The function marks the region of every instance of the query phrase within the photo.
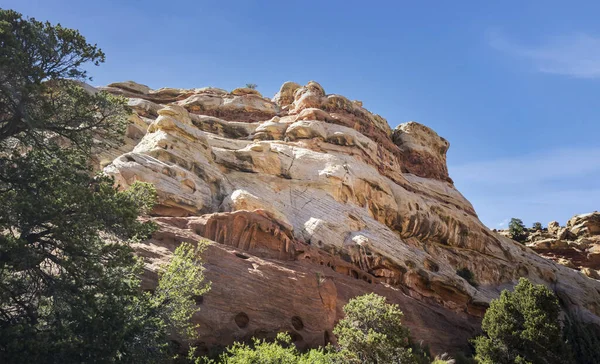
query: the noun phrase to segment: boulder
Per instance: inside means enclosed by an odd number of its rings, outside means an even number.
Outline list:
[[[449,148],[449,142],[445,139],[441,137],[431,129],[421,124],[412,121],[407,123],[401,124],[393,131],[392,138],[395,145],[397,145],[402,155],[403,166],[407,172],[426,178],[433,178],[447,181],[451,181],[448,172],[446,162],[446,153]]]
[[[587,236],[600,235],[600,212],[593,212],[591,213],[577,215],[571,218],[567,223],[567,227],[573,235],[578,237],[583,236]]]
[[[236,96],[253,95],[257,95],[262,97],[262,96],[259,91],[256,90],[256,89],[245,87],[241,88],[237,88],[232,91],[231,90],[231,94]]]
[[[568,228],[560,228],[557,233],[557,238],[560,240],[574,240],[576,237],[576,235],[572,233],[570,229]]]
[[[557,222],[559,221],[552,221],[548,223],[548,228],[547,226],[548,232],[548,233],[557,235],[560,228],[560,224]]]
[[[272,101],[281,107],[286,107],[290,105],[294,102],[295,98],[295,92],[302,86],[294,82],[288,81],[283,84],[277,94],[274,96]]]
[[[150,92],[150,88],[149,87],[145,85],[139,84],[133,81],[127,81],[123,82],[118,82],[109,84],[108,87],[111,87],[128,91],[133,93],[137,93],[142,95],[146,95]]]

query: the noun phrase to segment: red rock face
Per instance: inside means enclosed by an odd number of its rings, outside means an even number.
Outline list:
[[[274,338],[278,332],[288,331],[299,348],[323,346],[336,340],[331,330],[343,316],[342,306],[351,298],[367,292],[375,292],[389,298],[389,302],[396,303],[404,310],[405,321],[415,337],[428,343],[435,351],[450,350],[464,350],[466,341],[478,332],[481,310],[474,315],[452,311],[441,306],[432,300],[414,298],[402,285],[385,284],[385,278],[379,278],[335,255],[290,239],[277,223],[271,222],[259,213],[237,212],[232,214],[217,214],[204,218],[155,218],[161,229],[150,241],[137,246],[136,250],[149,262],[149,270],[145,277],[143,288],[152,289],[155,284],[154,266],[168,261],[171,251],[184,241],[193,243],[211,236],[215,242],[220,240],[213,235],[216,227],[231,232],[248,225],[255,233],[245,241],[231,240],[222,234],[221,243],[211,244],[205,254],[206,279],[212,282],[211,291],[199,301],[200,312],[193,319],[199,326],[200,340],[191,344],[204,349],[254,337]],[[392,269],[381,266],[378,270]]]
[[[446,181],[453,183],[448,174],[446,162],[446,153],[449,147],[449,143],[445,139],[440,137],[432,130],[422,125],[413,122],[409,122],[400,126],[394,130],[392,138],[395,144],[399,148],[402,162],[406,172],[411,173],[424,178],[431,178]]]
[[[104,169],[124,188],[137,180],[155,184],[159,200],[152,217],[161,227],[152,239],[135,247],[148,264],[143,286],[150,290],[156,283],[157,266],[167,263],[173,251],[182,241],[195,242],[204,238],[212,242],[204,257],[212,290],[197,301],[202,310],[192,319],[200,325],[198,342],[190,343],[206,350],[253,337],[274,337],[278,331],[290,331],[298,347],[314,347],[336,340],[331,331],[342,316],[342,307],[350,298],[373,291],[400,305],[415,340],[423,340],[436,353],[465,350],[469,338],[476,334],[488,303],[522,277],[551,286],[585,321],[600,322],[600,283],[565,267],[542,258],[524,246],[491,232],[479,221],[471,204],[454,188],[445,163],[449,143],[427,127],[410,121],[392,131],[384,119],[362,108],[362,103],[337,95],[328,95],[316,81],[303,86],[288,81],[271,101],[254,90],[238,89],[231,92],[210,88],[185,90],[171,89],[153,90],[130,82],[111,85],[105,90],[130,97],[129,105],[135,110],[127,144],[119,149],[98,151],[98,160],[112,160]],[[456,273],[467,268],[474,274],[477,285],[472,285]]]

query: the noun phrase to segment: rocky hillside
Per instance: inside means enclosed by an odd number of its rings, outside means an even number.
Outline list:
[[[277,331],[288,330],[299,347],[318,346],[332,340],[332,328],[342,313],[341,308],[351,297],[373,291],[400,305],[414,337],[429,344],[435,352],[461,350],[476,332],[489,301],[522,276],[549,285],[566,305],[588,321],[600,322],[600,282],[541,257],[528,248],[489,230],[480,222],[471,204],[455,188],[445,165],[449,143],[426,126],[411,121],[392,130],[385,119],[364,109],[361,102],[326,92],[316,81],[303,86],[288,81],[271,100],[252,89],[242,88],[229,92],[213,88],[187,89],[164,88],[156,90],[131,82],[112,84],[102,89],[128,98],[134,111],[123,147],[99,151],[98,162],[124,187],[137,180],[155,183],[160,199],[153,218],[161,227],[151,240],[136,247],[147,260],[146,289],[153,289],[156,267],[167,260],[180,241],[194,242],[204,238],[214,242],[206,253],[207,278],[213,283],[211,292],[197,299],[202,311],[194,318],[200,325],[201,340],[194,344],[204,349],[251,337],[273,337]],[[468,282],[456,273],[460,270],[473,272],[474,281]]]
[[[593,212],[584,214],[576,215],[569,220],[565,226],[561,226],[556,220],[548,223],[547,227],[540,230],[536,230],[530,229],[526,231],[525,244],[541,255],[558,263],[574,269],[578,269],[586,275],[595,279],[600,279],[600,234],[600,212]],[[501,234],[508,235],[508,231],[500,231]]]

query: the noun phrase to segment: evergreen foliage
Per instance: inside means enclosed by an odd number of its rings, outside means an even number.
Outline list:
[[[251,344],[234,343],[227,351],[220,356],[219,363],[234,364],[329,364],[334,364],[341,363],[339,356],[329,348],[327,350],[323,349],[312,349],[305,353],[300,353],[292,342],[290,335],[286,333],[279,333],[275,341],[271,342],[264,340],[254,339]],[[196,363],[215,363],[215,361],[202,358],[196,359]]]
[[[274,342],[269,342],[255,339],[251,345],[237,343],[228,349],[219,359],[220,363],[234,364],[267,363],[286,363],[297,364],[320,363],[324,364],[353,363],[377,364],[392,363],[403,364],[408,363],[413,364],[430,363],[428,350],[415,345],[411,345],[408,329],[402,326],[401,320],[403,315],[396,305],[387,304],[384,297],[372,293],[351,299],[344,307],[345,317],[336,325],[334,332],[337,337],[338,346],[311,350],[303,354],[297,351],[288,334],[280,334]],[[196,363],[214,363],[206,359],[196,359]]]
[[[456,270],[457,275],[464,279],[471,285],[475,287],[479,286],[478,285],[475,279],[474,273],[467,268],[465,267],[460,269]]]
[[[593,364],[598,363],[600,356],[600,328],[596,325],[592,323],[584,323],[571,314],[567,314],[565,318],[564,327],[564,339],[570,347],[576,363],[581,364]]]
[[[403,314],[396,305],[387,304],[384,297],[371,293],[351,299],[344,307],[345,317],[338,323],[333,331],[337,338],[339,346],[349,362],[364,363],[412,363],[416,362],[410,347],[409,330],[402,325]]]
[[[200,257],[208,245],[208,241],[200,241],[195,248],[189,243],[182,243],[175,251],[171,260],[159,273],[158,285],[153,296],[154,303],[161,310],[164,321],[171,330],[187,339],[197,337],[197,327],[190,322],[191,317],[198,311],[195,302],[195,297],[201,296],[210,290],[210,283],[205,283],[204,270]]]
[[[521,219],[515,218],[511,218],[508,228],[511,238],[515,240],[520,242],[524,240],[525,236],[525,226],[522,221]]]
[[[476,359],[483,364],[561,364],[572,363],[572,359],[568,348],[562,338],[559,316],[560,309],[557,299],[549,289],[542,285],[535,285],[522,277],[512,293],[504,289],[499,298],[492,301],[483,319],[482,328],[486,335],[477,337],[474,341],[476,352]]]
[[[72,363],[144,363],[159,362],[168,358],[168,334],[190,335],[189,328],[184,323],[196,309],[190,305],[192,294],[205,291],[200,268],[183,271],[198,266],[187,245],[175,252],[173,262],[161,276],[158,294],[154,296],[140,291],[141,262],[134,255],[130,243],[145,239],[156,229],[153,223],[140,221],[138,217],[149,212],[156,201],[156,190],[149,184],[135,183],[126,190],[117,189],[112,178],[102,175],[94,176],[89,161],[97,139],[117,142],[123,132],[128,114],[124,99],[86,89],[80,82],[88,77],[83,64],[104,62],[104,53],[75,30],[24,18],[12,10],[0,10],[0,353],[1,363]]]

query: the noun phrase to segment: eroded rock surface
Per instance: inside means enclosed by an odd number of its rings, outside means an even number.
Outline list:
[[[240,89],[229,92],[215,88],[154,90],[130,82],[111,84],[105,90],[128,97],[135,114],[132,122],[140,129],[122,149],[104,151],[105,156],[117,155],[105,169],[123,188],[137,180],[154,183],[160,199],[153,218],[162,227],[152,239],[136,247],[148,262],[144,285],[150,290],[155,283],[155,272],[181,241],[195,242],[202,238],[214,241],[206,253],[207,276],[213,283],[211,292],[197,301],[203,308],[194,319],[201,325],[199,347],[205,348],[255,336],[272,337],[279,331],[289,331],[299,347],[323,345],[333,339],[332,328],[342,315],[341,307],[354,296],[373,291],[400,305],[416,340],[424,340],[436,352],[460,350],[477,331],[488,302],[523,276],[548,285],[585,320],[597,322],[600,311],[600,282],[541,257],[527,247],[492,232],[479,221],[471,204],[457,191],[448,175],[445,156],[450,143],[425,126],[411,121],[392,130],[385,119],[366,110],[360,102],[327,93],[315,81],[303,86],[287,81],[271,101],[254,90]],[[457,270],[466,268],[474,273],[477,288],[457,275]]]
[[[569,220],[563,228],[559,223],[555,221],[548,223],[548,228],[541,231],[528,231],[526,244],[541,255],[562,265],[579,270],[588,276],[595,279],[599,279],[600,261],[600,212],[593,212],[584,214],[576,215]]]

